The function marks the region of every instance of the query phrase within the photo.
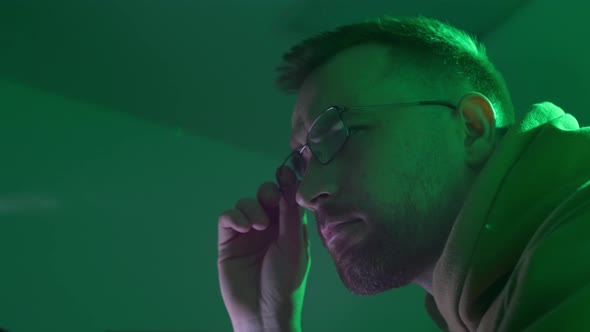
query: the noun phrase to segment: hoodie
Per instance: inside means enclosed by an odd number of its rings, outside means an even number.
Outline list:
[[[580,128],[575,118],[550,102],[536,104],[523,118],[511,127],[500,141],[477,177],[455,221],[442,254],[434,269],[432,294],[426,294],[425,303],[428,314],[442,330],[454,332],[501,332],[590,331],[590,127]]]

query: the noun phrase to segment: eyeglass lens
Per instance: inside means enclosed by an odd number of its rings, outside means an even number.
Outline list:
[[[340,118],[336,108],[333,108],[321,114],[310,130],[307,139],[309,149],[322,165],[326,164],[342,146],[347,138],[346,129]],[[286,165],[294,170],[299,181],[305,173],[306,167],[306,160],[298,153],[293,153],[287,162]],[[303,150],[304,154],[310,152]]]

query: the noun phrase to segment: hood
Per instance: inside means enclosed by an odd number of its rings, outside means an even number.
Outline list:
[[[544,102],[534,105],[522,120],[516,122],[499,142],[475,181],[456,219],[441,256],[434,269],[432,294],[426,294],[425,303],[428,314],[442,330],[455,332],[476,331],[483,316],[505,286],[530,239],[539,227],[559,204],[590,178],[590,127],[580,128],[577,120],[552,103]]]

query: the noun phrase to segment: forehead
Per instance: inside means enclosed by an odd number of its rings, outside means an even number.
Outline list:
[[[384,84],[383,78],[392,71],[392,61],[389,49],[385,46],[376,44],[367,44],[353,47],[340,52],[325,63],[311,72],[301,86],[291,119],[292,133],[292,143],[297,138],[303,139],[309,127],[316,117],[332,105],[342,106],[351,106],[394,102],[391,97],[392,93],[391,86]],[[350,118],[357,118],[356,114],[350,114]]]

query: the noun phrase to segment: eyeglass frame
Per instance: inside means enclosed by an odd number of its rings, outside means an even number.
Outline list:
[[[349,106],[351,107],[333,105],[329,107],[317,116],[307,131],[305,144],[300,148],[293,150],[287,157],[278,169],[283,167],[288,160],[292,157],[294,153],[299,153],[302,157],[303,150],[307,147],[311,151],[313,158],[322,165],[328,165],[345,145],[351,135],[348,127],[342,118],[342,114],[350,110],[359,110],[367,108],[380,107],[387,107],[388,109],[391,107],[398,108],[423,105],[431,105],[444,106],[449,108],[456,112],[459,109],[452,103],[444,101],[419,101],[415,102],[396,103],[358,106]],[[313,150],[309,145],[309,134],[314,125],[323,114],[334,108],[336,109],[339,120],[346,130],[346,138],[342,144],[327,162],[323,163],[317,158]]]

